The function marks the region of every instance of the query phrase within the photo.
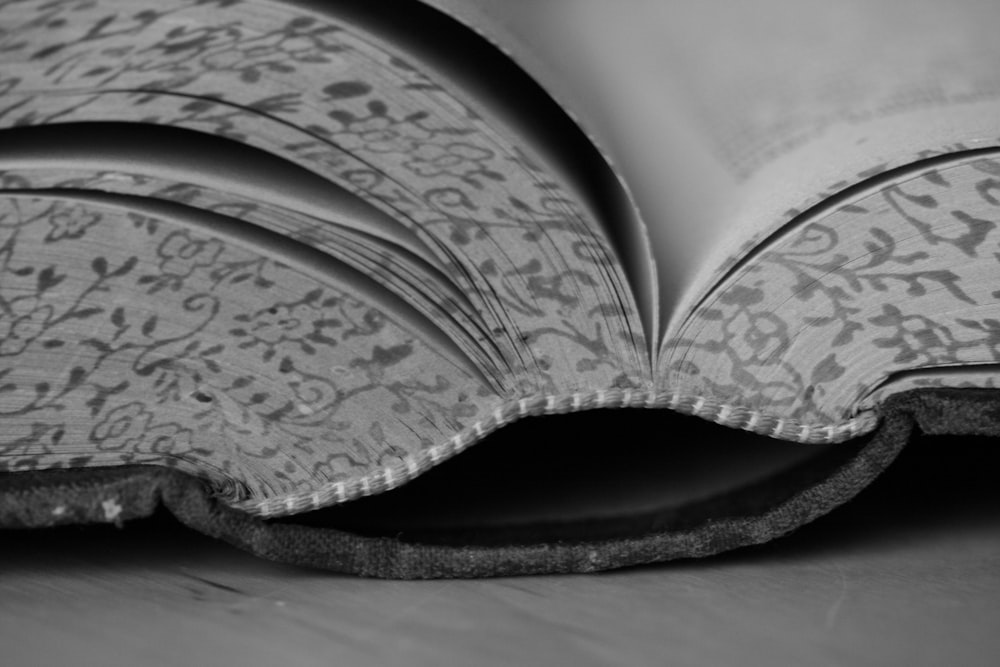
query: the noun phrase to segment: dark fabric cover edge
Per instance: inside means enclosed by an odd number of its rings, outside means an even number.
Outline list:
[[[851,499],[884,471],[910,439],[915,427],[928,434],[1000,435],[1000,391],[969,389],[920,389],[893,396],[882,406],[879,430],[858,453],[830,471],[827,476],[757,514],[708,519],[700,525],[681,531],[661,531],[608,540],[541,541],[533,544],[478,546],[416,544],[385,537],[364,537],[335,529],[265,521],[225,506],[212,496],[204,482],[173,470],[153,467],[14,473],[0,478],[0,527],[11,529],[94,523],[121,523],[149,516],[161,506],[189,527],[267,559],[370,577],[405,578],[476,577],[553,573],[589,572],[682,558],[699,557],[771,540],[812,521]],[[7,531],[7,539],[15,539],[16,533]]]

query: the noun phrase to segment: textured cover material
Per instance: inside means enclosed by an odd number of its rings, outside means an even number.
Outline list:
[[[892,462],[917,429],[927,434],[1000,435],[1000,396],[996,391],[972,389],[926,389],[893,396],[884,404],[879,431],[860,441],[840,446],[838,458],[824,455],[764,483],[744,488],[690,510],[688,518],[674,513],[666,523],[654,516],[625,518],[614,537],[590,532],[584,521],[575,535],[568,525],[555,536],[541,532],[532,539],[506,543],[484,535],[465,544],[431,539],[414,543],[390,537],[368,537],[328,527],[262,520],[218,503],[198,479],[168,469],[138,466],[107,469],[11,473],[0,476],[0,524],[8,529],[90,523],[119,523],[149,516],[161,506],[187,526],[268,559],[366,576],[398,578],[473,577],[547,573],[587,572],[688,557],[704,556],[773,539],[813,520],[854,497]],[[16,539],[16,532],[7,530],[7,539]]]

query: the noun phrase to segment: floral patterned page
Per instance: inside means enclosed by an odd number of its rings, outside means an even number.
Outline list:
[[[994,221],[997,215],[995,149],[1000,143],[1000,46],[992,32],[1000,20],[1000,4],[989,2],[768,0],[754,3],[636,0],[476,1],[429,0],[473,24],[506,49],[568,105],[605,148],[632,189],[652,235],[659,276],[663,328],[656,383],[663,390],[690,397],[716,420],[757,430],[764,414],[776,434],[794,421],[797,436],[807,440],[846,424],[871,423],[871,412],[888,393],[919,385],[992,386],[992,375],[981,365],[996,363],[993,347]]]
[[[680,325],[697,303],[746,252],[809,207],[874,174],[937,154],[996,146],[1000,137],[1000,79],[995,75],[1000,49],[992,29],[1000,20],[1000,3],[976,0],[950,2],[887,0],[769,0],[747,3],[718,0],[546,0],[427,0],[475,26],[504,48],[563,102],[605,150],[632,190],[652,237],[660,282],[661,330]]]
[[[108,174],[109,182],[103,187],[111,187],[110,174],[117,171],[123,179],[117,189],[127,193],[125,172],[153,174],[161,181],[202,183],[207,190],[228,192],[246,199],[272,203],[281,208],[371,235],[402,252],[415,255],[437,270],[444,270],[443,266],[414,233],[383,212],[313,172],[241,143],[205,134],[148,124],[88,123],[85,127],[72,122],[24,127],[0,132],[3,149],[0,157],[7,172],[24,167],[40,173],[57,170],[75,170]]]
[[[238,0],[0,2],[0,132],[15,139],[0,144],[0,273],[0,410],[7,427],[0,445],[0,465],[9,470],[159,461],[207,477],[231,503],[267,515],[295,512],[391,488],[449,457],[508,421],[531,414],[646,401],[653,382],[646,331],[614,241],[588,204],[504,114],[489,115],[482,101],[381,33],[378,20],[356,22],[331,4]],[[38,130],[57,124],[67,137],[39,141]],[[175,154],[196,148],[207,156],[196,165]],[[81,156],[87,145],[105,144],[96,158]],[[135,125],[158,127],[170,136],[136,132]]]
[[[270,233],[249,234],[233,220],[187,207],[142,204],[112,196],[70,196],[62,191],[8,191],[0,201],[2,330],[0,406],[4,427],[0,464],[7,470],[151,463],[172,466],[210,479],[231,502],[306,493],[399,459],[463,427],[495,391],[460,354],[449,353],[435,330],[365,277]]]
[[[921,386],[996,386],[1000,333],[998,244],[1000,235],[1000,149],[987,153],[953,156],[900,173],[827,209],[771,241],[712,291],[671,342],[670,355],[664,360],[669,384],[714,397],[723,404],[774,414],[820,429],[872,413],[889,394]]]

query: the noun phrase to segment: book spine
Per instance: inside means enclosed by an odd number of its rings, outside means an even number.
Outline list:
[[[846,441],[873,431],[879,422],[875,411],[866,411],[837,424],[812,424],[767,414],[741,406],[721,403],[708,397],[672,391],[652,391],[617,388],[555,395],[539,395],[508,401],[497,407],[489,415],[444,442],[403,458],[398,463],[351,480],[331,483],[309,493],[296,493],[265,499],[249,499],[227,504],[258,516],[275,517],[310,511],[396,488],[459,453],[501,427],[525,417],[576,412],[593,409],[634,408],[665,409],[711,421],[721,425],[783,440],[811,444],[828,444]]]

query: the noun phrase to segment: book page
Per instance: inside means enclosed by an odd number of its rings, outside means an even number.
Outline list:
[[[527,84],[503,87],[493,75],[502,68],[481,68],[479,76],[499,89],[537,125],[543,116],[524,91],[533,89],[577,140],[548,137],[567,156],[566,146],[586,148],[572,166],[586,172],[579,185],[523,134],[515,116],[425,64],[424,51],[394,40],[395,32],[359,12],[356,24],[339,3],[258,0],[244,3],[143,0],[129,4],[128,13],[110,3],[0,3],[0,415],[8,427],[1,443],[0,470],[186,460],[187,471],[211,478],[228,502],[263,515],[284,514],[386,490],[417,475],[506,423],[532,414],[646,402],[653,382],[645,326],[615,236],[589,206],[590,185],[613,177],[580,131],[522,71],[514,71]],[[453,48],[452,60],[483,63],[449,38],[448,28],[487,50],[509,68],[514,65],[448,18],[416,1],[407,4],[432,20],[407,23],[410,34]],[[184,431],[184,443],[160,438],[154,424]],[[151,439],[98,436],[132,427]],[[579,164],[591,157],[607,178],[596,179]]]
[[[754,3],[634,0],[613,3],[600,0],[551,0],[543,2],[477,0],[475,10],[450,0],[438,0],[494,37],[573,110],[623,173],[649,226],[661,280],[662,321],[681,319],[741,254],[799,212],[870,174],[938,153],[993,146],[1000,135],[1000,48],[993,34],[1000,18],[1000,4],[975,0],[946,3],[896,0],[830,2],[775,0]]]
[[[198,182],[208,187],[279,205],[336,225],[368,234],[417,257],[438,271],[445,270],[441,261],[428,251],[413,231],[402,226],[388,215],[310,171],[276,157],[265,151],[219,137],[148,125],[92,122],[85,125],[64,123],[0,131],[0,169],[7,170],[27,166],[40,170],[75,168],[98,172],[120,170],[123,166],[138,173],[157,176],[177,182]]]

